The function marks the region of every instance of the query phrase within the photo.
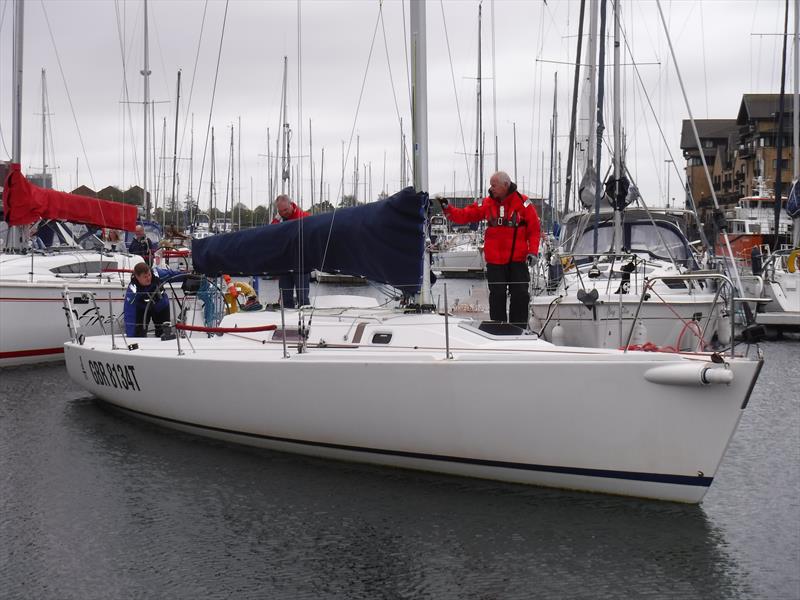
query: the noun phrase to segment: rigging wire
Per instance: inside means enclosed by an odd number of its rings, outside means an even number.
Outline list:
[[[193,92],[199,60],[199,56],[200,52],[207,12],[208,4],[208,0],[205,0],[204,7],[197,47],[188,97],[185,110],[185,115],[180,144],[179,147],[179,154],[181,156],[187,128],[187,123],[189,118]]]
[[[533,80],[535,84],[534,99],[538,87],[538,100],[532,103],[531,112],[531,128],[529,154],[528,177],[528,188],[531,194],[535,190],[532,174],[532,167],[535,154],[534,149],[534,131],[536,131],[536,147],[539,148],[541,128],[536,124],[541,125],[541,101],[543,69],[538,61],[534,61],[534,69]],[[541,58],[544,44],[544,12],[547,4],[542,4],[541,7],[539,29],[539,46],[536,59]],[[538,85],[536,83],[537,69],[539,73]],[[538,166],[538,157],[537,159],[537,168]]]
[[[399,125],[402,121],[400,113],[396,89],[394,82],[393,77],[386,33],[384,23],[382,8],[383,1],[381,0],[380,5],[380,20],[386,56],[392,94]],[[408,153],[408,148],[404,144],[403,148],[404,156],[401,156],[401,161],[408,162],[410,161],[410,157]]]
[[[446,44],[450,66],[451,77],[456,105],[458,122],[462,145],[463,153],[467,171],[467,180],[470,181],[472,180],[470,164],[467,151],[463,125],[458,98],[457,87],[455,79],[453,63],[445,14],[443,0],[439,0],[442,13],[442,17]],[[452,191],[455,193],[455,189]]]
[[[133,122],[130,105],[131,106],[127,75],[127,65],[123,24],[120,20],[119,4],[119,0],[115,0],[115,7],[118,38],[120,43],[120,48],[123,72],[123,124],[122,128],[123,142],[121,145],[123,154],[122,159],[122,166],[123,186],[124,182],[125,156],[124,153],[125,145],[124,141],[125,133],[125,112],[128,117],[127,122],[130,127],[131,143],[135,148],[135,133],[133,129]],[[135,180],[139,181],[138,159],[136,153],[132,152],[134,175]]]
[[[96,186],[86,150],[83,138],[67,83],[60,57],[44,3],[44,0],[40,0],[40,2],[49,34],[55,53],[57,62],[64,86],[68,101],[71,111],[86,164],[89,173],[93,188]]]
[[[405,0],[401,0],[401,8],[403,23],[404,54],[406,61],[406,66],[407,82],[409,106],[409,113],[413,112],[412,86],[412,82],[410,70],[410,57],[408,45],[408,35],[406,21]]]
[[[380,22],[381,16],[382,6],[379,5],[379,14],[376,20],[369,51],[365,68],[358,100],[345,156],[345,164],[349,158],[353,137],[355,133],[358,116],[366,84],[367,76],[369,69]],[[321,263],[320,270],[324,270],[324,267],[329,246],[336,214],[336,207],[334,209],[331,220],[331,225],[328,231]],[[340,183],[341,188],[339,198],[343,198],[344,188],[343,190],[344,181]]]
[[[10,3],[4,2],[2,6],[2,10],[0,12],[0,32],[2,32],[3,25],[5,20],[6,8]],[[6,155],[10,157],[10,153],[7,148],[2,128],[2,120],[0,120],[0,143],[2,143],[3,148]],[[0,64],[4,64],[1,60]],[[1,70],[0,74],[2,74]]]
[[[211,129],[211,123],[218,79],[220,65],[229,5],[230,0],[226,0],[222,24],[220,34],[220,38],[214,78],[214,82],[212,87],[211,104],[209,109],[209,113],[206,136],[204,146],[198,188],[197,198],[199,204],[200,193],[202,189],[202,178],[204,170],[209,138]]]
[[[156,45],[158,49],[159,57],[162,68],[161,72],[165,89],[170,90],[170,84],[167,78],[167,69],[164,61],[162,45],[161,45],[159,32],[156,19],[154,14],[155,10],[154,5],[149,19],[155,32]]]

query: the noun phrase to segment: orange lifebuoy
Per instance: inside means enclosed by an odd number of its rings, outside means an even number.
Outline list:
[[[230,276],[224,273],[223,278],[226,285],[227,293],[231,295],[234,299],[238,297],[239,291],[236,286],[236,284],[232,281]]]
[[[800,249],[794,249],[789,255],[787,263],[787,269],[789,273],[795,273],[800,267]]]

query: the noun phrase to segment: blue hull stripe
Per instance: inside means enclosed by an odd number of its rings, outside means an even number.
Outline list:
[[[245,432],[198,424],[150,414],[110,403],[113,407],[128,413],[183,426],[209,431],[277,442],[332,449],[369,454],[465,464],[479,466],[568,475],[606,478],[703,487],[709,487],[713,481],[713,477],[664,474],[545,465],[451,456],[378,448],[374,448],[296,439]]]

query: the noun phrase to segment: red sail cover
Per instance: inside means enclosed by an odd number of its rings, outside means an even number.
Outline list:
[[[103,200],[41,188],[30,183],[23,175],[18,164],[12,164],[5,180],[3,194],[3,205],[5,220],[12,226],[33,224],[41,218],[67,221],[101,227],[134,231],[138,213],[137,206]]]

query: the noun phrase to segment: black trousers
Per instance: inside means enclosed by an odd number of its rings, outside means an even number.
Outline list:
[[[297,301],[299,306],[309,305],[310,274],[290,272],[279,276],[279,286],[284,308],[295,308],[295,290],[297,293]]]
[[[146,337],[149,323],[152,320],[155,326],[155,337],[161,337],[163,330],[163,323],[168,322],[170,318],[170,307],[168,302],[160,310],[154,309],[152,303],[148,308],[146,302],[144,306],[137,308],[136,321],[136,330],[135,337]]]
[[[514,262],[503,265],[487,264],[486,270],[489,292],[490,318],[493,321],[508,322],[523,328],[527,328],[528,324],[530,298],[529,293],[529,270],[526,262]],[[508,294],[510,294],[510,305],[508,313],[506,307]]]

